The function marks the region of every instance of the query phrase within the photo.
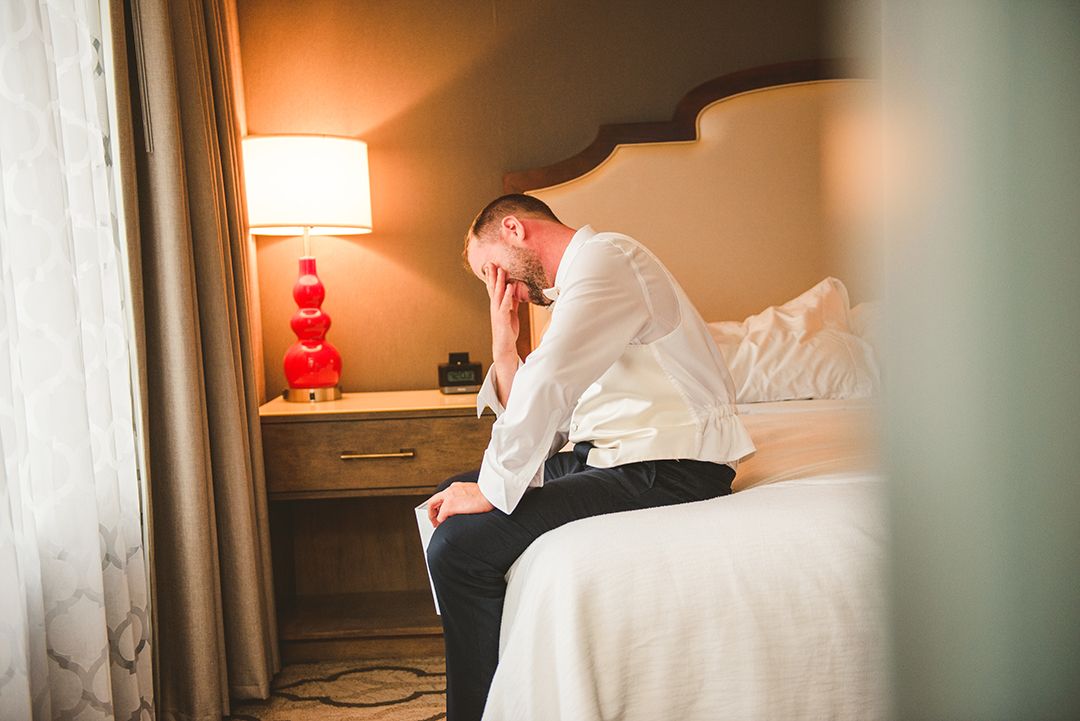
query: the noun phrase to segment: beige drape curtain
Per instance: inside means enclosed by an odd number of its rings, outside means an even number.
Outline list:
[[[136,285],[142,288],[144,402],[152,524],[152,585],[154,589],[158,719],[212,719],[228,713],[228,698],[264,698],[279,667],[270,565],[267,514],[249,308],[239,115],[232,88],[236,9],[232,0],[113,0],[114,43],[127,62],[128,126],[125,195]]]

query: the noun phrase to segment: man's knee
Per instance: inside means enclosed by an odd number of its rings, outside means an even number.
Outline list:
[[[445,569],[447,565],[448,556],[452,551],[441,534],[436,531],[429,542],[426,553],[428,568],[433,581],[441,580]]]
[[[434,532],[427,548],[427,561],[430,574],[437,588],[449,583],[458,584],[484,575],[486,565],[479,561],[470,553],[463,550],[470,547],[469,539],[463,537],[464,525],[457,516],[446,519]]]

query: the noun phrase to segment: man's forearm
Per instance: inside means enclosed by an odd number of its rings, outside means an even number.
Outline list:
[[[512,354],[495,350],[493,362],[495,369],[496,392],[503,409],[507,406],[508,399],[519,364],[519,359],[515,349]]]

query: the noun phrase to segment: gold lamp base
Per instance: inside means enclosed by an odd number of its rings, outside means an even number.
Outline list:
[[[332,387],[312,388],[289,388],[283,392],[283,399],[288,402],[305,403],[310,403],[337,400],[342,397],[341,388],[339,384]]]

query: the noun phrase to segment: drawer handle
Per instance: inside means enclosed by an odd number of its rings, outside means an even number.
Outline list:
[[[359,454],[341,453],[340,456],[341,460],[366,459],[401,458],[411,458],[415,456],[414,450],[408,449],[403,449],[399,452],[385,453]]]

